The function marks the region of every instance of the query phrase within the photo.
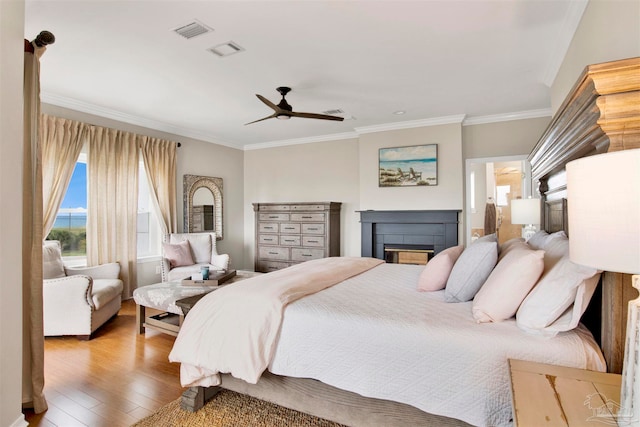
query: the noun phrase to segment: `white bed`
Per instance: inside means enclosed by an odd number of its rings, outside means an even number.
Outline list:
[[[277,375],[317,379],[327,384],[365,396],[396,401],[414,406],[426,412],[462,420],[474,425],[508,425],[512,414],[507,359],[514,358],[603,371],[606,367],[599,348],[589,333],[582,327],[551,339],[530,335],[517,328],[515,319],[497,323],[476,324],[471,314],[471,303],[444,303],[443,292],[418,292],[415,287],[423,266],[384,264],[323,291],[303,298],[287,306],[275,355],[268,370]]]
[[[423,266],[382,264],[365,272],[319,292],[302,298],[286,306],[276,348],[267,370],[279,376],[315,379],[334,387],[364,396],[408,404],[428,413],[458,419],[477,426],[494,426],[509,425],[511,418],[511,401],[507,359],[512,358],[604,371],[606,367],[599,348],[588,331],[582,326],[570,332],[560,334],[552,339],[530,335],[520,330],[513,319],[497,323],[476,324],[471,313],[471,303],[444,303],[444,292],[417,292],[416,285]],[[194,349],[204,341],[201,337],[193,336]],[[183,382],[193,382],[194,378],[185,379],[183,370]],[[200,303],[203,309],[208,302],[203,299]],[[183,329],[191,326],[186,321]],[[201,359],[202,367],[209,369]]]

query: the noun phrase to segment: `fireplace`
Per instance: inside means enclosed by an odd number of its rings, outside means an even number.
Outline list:
[[[400,211],[371,211],[360,211],[361,219],[361,252],[362,256],[394,261],[401,257],[404,261],[414,258],[424,257],[424,255],[408,255],[421,253],[412,251],[426,251],[427,260],[441,251],[449,247],[458,245],[458,222],[459,210]]]
[[[433,245],[418,245],[396,244],[384,244],[384,258],[385,262],[390,263],[404,264],[425,265],[429,259],[433,257],[434,252]]]

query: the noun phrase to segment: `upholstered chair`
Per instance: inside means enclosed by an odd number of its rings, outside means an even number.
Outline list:
[[[218,254],[216,246],[216,233],[175,233],[164,235],[163,252],[164,250],[161,269],[163,282],[167,282],[181,280],[189,277],[193,274],[201,272],[201,266],[209,266],[210,271],[217,270],[225,270],[229,268],[230,259],[228,254]],[[178,259],[170,253],[175,246],[183,244],[188,248],[189,252],[186,257],[180,257]],[[188,242],[187,246],[184,242]]]
[[[65,267],[62,260],[60,241],[44,241],[43,246],[43,296],[44,336],[76,335],[80,339],[90,339],[93,332],[108,320],[116,315],[121,307],[121,296],[123,289],[123,282],[118,279],[120,268],[119,263],[112,263],[91,267]]]

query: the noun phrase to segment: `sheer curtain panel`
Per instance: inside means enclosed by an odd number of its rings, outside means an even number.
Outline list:
[[[89,130],[88,160],[87,164],[88,178],[87,261],[89,266],[113,262],[119,262],[121,269],[121,278],[124,283],[123,298],[130,298],[136,282],[136,237],[138,185],[138,148],[135,134],[112,129],[94,126]]]
[[[160,225],[162,229],[163,235],[177,232],[176,195],[176,159],[177,143],[170,141],[144,136],[138,136],[140,151],[144,161],[146,174],[150,184],[151,194],[157,217],[160,219]]]
[[[47,236],[53,227],[58,211],[63,200],[78,158],[86,139],[87,124],[80,122],[42,114],[40,125],[40,138],[42,146],[43,201],[43,236]]]

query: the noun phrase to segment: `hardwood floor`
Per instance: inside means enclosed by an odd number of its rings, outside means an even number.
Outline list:
[[[167,359],[175,338],[149,329],[143,336],[136,333],[135,304],[132,299],[124,302],[118,316],[100,327],[91,341],[79,341],[74,337],[49,337],[45,339],[45,395],[49,408],[45,413],[37,415],[25,409],[25,415],[29,425],[47,427],[54,426],[65,427],[78,426],[105,427],[128,426],[179,397],[183,390],[179,383],[179,364],[172,364]]]

